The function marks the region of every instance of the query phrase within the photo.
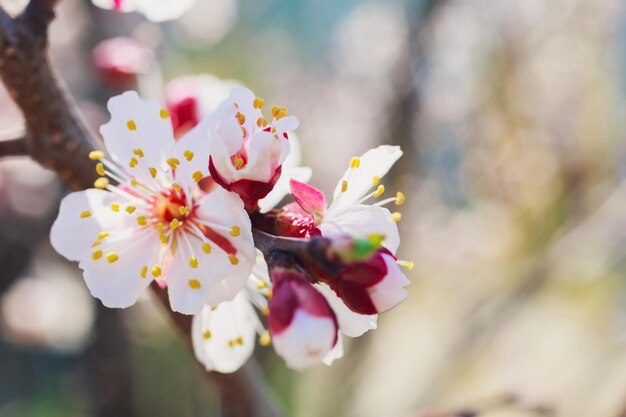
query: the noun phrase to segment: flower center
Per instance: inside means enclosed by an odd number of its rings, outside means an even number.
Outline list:
[[[179,192],[175,189],[171,189],[162,193],[161,192],[162,198],[154,197],[151,202],[151,209],[154,217],[158,220],[169,224],[175,219],[181,222],[190,219],[193,214],[194,209],[193,205],[188,202],[184,191]]]

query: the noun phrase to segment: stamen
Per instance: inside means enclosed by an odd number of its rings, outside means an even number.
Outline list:
[[[154,278],[161,276],[162,272],[162,270],[160,266],[158,265],[154,265],[151,269],[151,273]]]
[[[109,236],[109,233],[107,232],[100,232],[97,237],[99,238],[97,239],[103,239]]]
[[[139,157],[139,158],[143,158],[144,157],[144,153],[142,149],[141,148],[137,148],[133,150],[133,154]]]
[[[380,183],[381,179],[380,177],[376,176],[374,176],[372,180],[372,186],[376,186]]]
[[[203,338],[206,340],[209,340],[212,336],[212,334],[210,330],[206,330],[203,334]]]
[[[120,210],[120,205],[117,203],[112,203],[110,206],[111,210],[115,212],[119,212]]]
[[[347,191],[348,187],[348,182],[346,180],[342,180],[341,188],[341,192],[344,193]]]
[[[397,192],[395,204],[398,206],[403,204],[405,200],[405,197],[403,193],[401,192]]]
[[[93,252],[91,256],[93,260],[98,260],[103,257],[103,252],[102,250],[98,250],[94,252]]]
[[[170,158],[166,160],[167,164],[173,169],[171,170],[176,170],[180,164],[180,160],[176,158]]]
[[[377,189],[373,194],[374,197],[378,197],[384,193],[385,189],[384,185],[379,185]]]
[[[119,258],[118,254],[115,252],[111,252],[106,255],[107,262],[112,263],[116,262]]]
[[[159,237],[160,240],[163,245],[166,245],[169,241],[169,236],[168,236],[164,234],[160,234]]]
[[[99,150],[94,150],[96,151],[91,151],[89,154],[89,158],[92,160],[99,160],[105,157],[105,153]]]
[[[263,117],[259,117],[256,122],[256,123],[259,128],[263,128],[267,126],[268,124],[268,123],[267,119]]]
[[[149,167],[149,172],[152,178],[156,178],[157,172],[156,168],[152,167]]]
[[[355,169],[360,167],[360,158],[356,157],[353,157],[350,162],[350,168]]]
[[[206,254],[210,254],[212,250],[211,245],[207,243],[205,243],[202,245],[202,249]]]
[[[92,215],[91,211],[87,210],[84,211],[80,213],[80,218],[82,219],[87,218],[92,216]]]
[[[258,289],[262,289],[267,287],[267,283],[266,282],[261,280],[262,281],[260,281],[256,284],[256,288]]]
[[[237,112],[235,116],[237,120],[240,125],[244,125],[246,120],[246,119],[245,115],[240,112]]]
[[[245,162],[243,158],[239,156],[235,156],[233,159],[232,163],[234,167],[238,170],[239,170],[245,166]]]
[[[101,162],[96,165],[96,172],[101,176],[105,176],[105,171],[104,166]]]
[[[393,222],[397,222],[401,221],[402,217],[402,213],[398,212],[394,212],[393,214],[392,212],[392,219],[395,221]]]
[[[137,127],[135,121],[131,119],[132,120],[128,120],[127,124],[127,128],[131,131],[136,131],[137,129]]]
[[[272,116],[277,120],[279,120],[284,117],[287,116],[288,112],[287,109],[279,106],[274,106],[271,111]]]
[[[192,178],[195,182],[199,182],[203,177],[203,175],[201,171],[197,171],[193,173]]]
[[[157,223],[157,229],[159,233],[163,233],[164,229],[164,224],[162,222],[158,222],[160,223]]]
[[[234,237],[236,237],[240,235],[240,228],[237,226],[232,226],[229,232],[230,235]]]
[[[125,209],[128,214],[131,214],[135,212],[136,208],[135,206],[127,206],[126,209]]]
[[[268,330],[264,330],[259,339],[259,343],[260,345],[265,347],[270,345],[271,341],[271,337],[270,334]]]
[[[261,98],[260,97],[256,97],[253,102],[253,107],[256,109],[262,109],[264,105],[264,100]]]
[[[109,184],[110,183],[108,179],[104,177],[100,177],[94,181],[94,187],[98,189],[102,189],[106,188]]]
[[[162,108],[160,111],[160,117],[163,119],[167,119],[169,116],[169,112],[166,108]]]
[[[228,256],[229,260],[232,265],[237,265],[239,263],[239,259],[233,254],[228,254]]]
[[[401,260],[397,260],[396,262],[397,264],[406,268],[411,271],[414,267],[414,262],[412,261]]]
[[[178,193],[182,192],[181,191],[181,186],[177,183],[173,183],[172,186],[176,191]]]
[[[191,289],[199,289],[201,288],[201,284],[199,280],[195,279],[189,279],[188,284]]]
[[[174,218],[170,223],[170,228],[173,230],[181,226],[181,222],[176,218]]]
[[[147,217],[145,216],[139,216],[136,220],[138,225],[143,226],[145,226],[147,223]]]
[[[189,264],[191,268],[197,268],[198,266],[198,261],[196,257],[194,256],[192,256],[189,260]]]
[[[132,168],[136,167],[138,164],[138,160],[134,157],[132,157],[129,162],[129,167]]]
[[[90,246],[93,248],[101,245],[102,243],[101,241],[97,240]]]
[[[183,155],[187,161],[192,161],[193,158],[195,154],[191,151],[189,150],[185,150],[183,154]]]
[[[145,265],[141,268],[140,273],[141,278],[146,278],[147,274],[148,267],[149,266]]]

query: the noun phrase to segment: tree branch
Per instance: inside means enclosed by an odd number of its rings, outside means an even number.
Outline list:
[[[28,150],[26,144],[26,139],[23,137],[14,138],[5,140],[0,140],[0,158],[6,157],[17,156],[23,156],[28,155]]]
[[[101,145],[90,133],[78,112],[74,102],[52,70],[47,55],[47,29],[54,17],[54,10],[57,0],[32,0],[18,19],[12,19],[0,5],[0,78],[12,98],[24,114],[27,133],[23,141],[4,145],[5,147],[22,146],[27,154],[44,166],[55,171],[70,189],[90,188],[96,176],[95,163],[88,158],[89,152]],[[213,373],[207,374],[219,391],[223,417],[279,417],[283,415],[273,403],[253,363],[249,363],[240,370],[228,375]],[[191,347],[191,318],[171,311],[165,291],[154,287],[154,291],[184,338],[187,345]]]

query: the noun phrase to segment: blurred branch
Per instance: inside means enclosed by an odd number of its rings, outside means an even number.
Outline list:
[[[25,137],[18,137],[5,140],[0,140],[0,158],[6,157],[17,156],[21,156],[28,155],[28,150],[26,145],[26,141]]]
[[[24,114],[27,133],[24,139],[25,152],[42,165],[55,171],[70,189],[82,189],[91,187],[96,175],[93,162],[88,157],[88,153],[100,144],[90,133],[78,112],[76,105],[52,70],[47,55],[47,29],[54,17],[55,0],[31,0],[22,15],[13,20],[0,5],[0,78],[12,98]],[[249,363],[239,371],[229,375],[208,374],[218,389],[222,403],[222,417],[276,417],[281,415],[264,388],[265,386],[253,364]],[[191,347],[191,317],[172,312],[164,291],[153,287],[186,341],[187,345]]]

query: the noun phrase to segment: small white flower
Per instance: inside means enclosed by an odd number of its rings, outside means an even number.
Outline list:
[[[233,298],[245,283],[255,259],[250,221],[241,201],[236,195],[217,187],[205,194],[200,192],[197,182],[207,175],[206,126],[202,123],[178,141],[174,141],[169,113],[156,102],[143,102],[135,92],[127,92],[110,100],[108,106],[112,119],[100,129],[110,158],[105,160],[103,152],[95,151],[89,156],[99,160],[97,171],[103,176],[95,182],[96,188],[70,194],[62,201],[58,217],[51,230],[52,246],[67,259],[78,261],[92,295],[102,301],[105,306],[123,308],[134,304],[144,289],[154,280],[168,289],[172,309],[185,314],[197,314],[205,303],[215,304]],[[105,175],[118,182],[118,186],[111,186]]]
[[[92,0],[93,4],[101,8],[123,12],[129,12],[136,11],[145,15],[147,19],[155,22],[159,22],[176,19],[183,15],[186,12],[196,3],[196,0]]]

